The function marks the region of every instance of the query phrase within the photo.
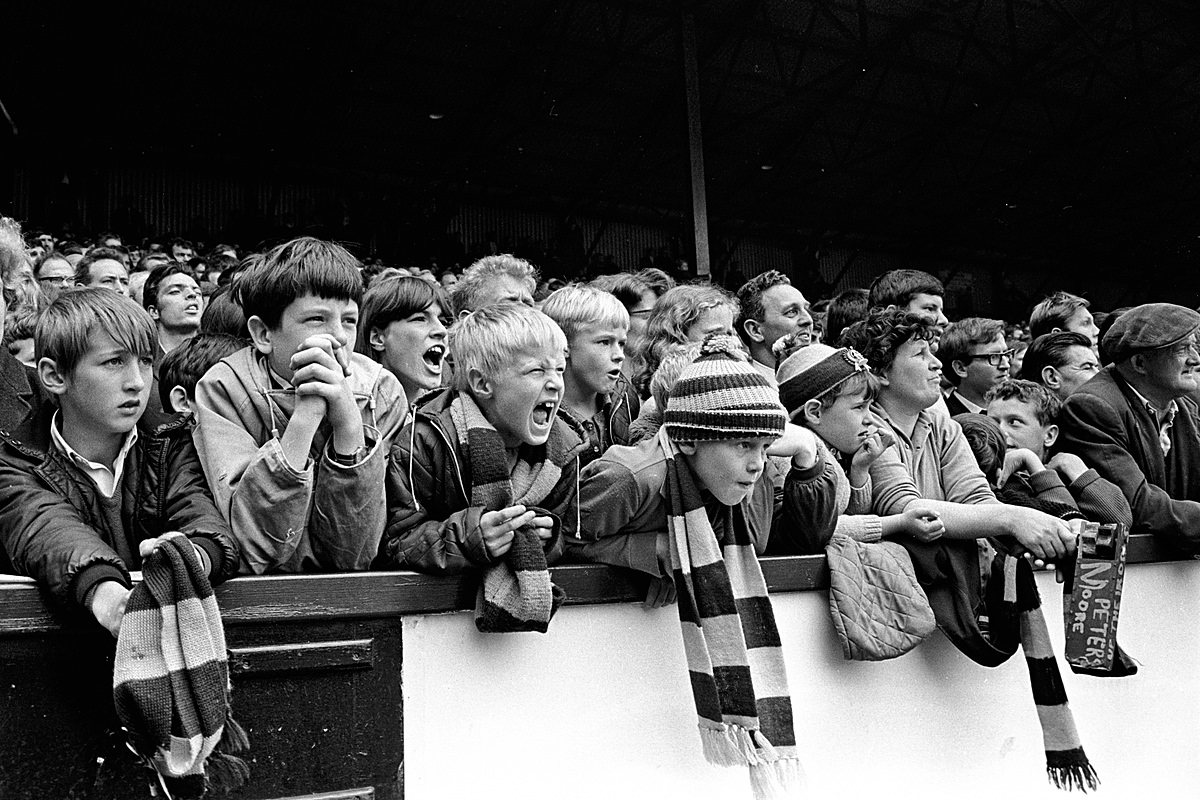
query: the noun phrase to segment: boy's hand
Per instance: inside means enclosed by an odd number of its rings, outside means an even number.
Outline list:
[[[895,443],[895,437],[890,431],[882,427],[876,427],[869,435],[864,438],[859,448],[852,457],[851,462],[852,468],[866,470],[889,447]]]
[[[533,517],[528,524],[522,527],[528,528],[537,534],[540,539],[544,541],[548,540],[552,537],[554,528],[554,521],[553,517],[545,515]]]
[[[922,542],[931,542],[941,537],[945,529],[944,523],[934,510],[917,504],[911,504],[903,511],[904,528],[907,533]]]
[[[534,512],[528,511],[524,505],[517,505],[495,511],[485,512],[480,518],[480,528],[485,548],[491,558],[496,559],[501,557],[511,549],[515,531],[523,526],[528,525],[536,518]]]
[[[305,405],[316,415],[318,408],[314,401],[322,401],[319,416],[327,416],[333,429],[333,442],[336,452],[351,454],[365,445],[361,419],[353,393],[348,382],[350,353],[348,348],[329,334],[317,334],[305,340],[290,361],[294,371],[292,381],[298,397],[297,412]]]
[[[1079,456],[1071,453],[1060,453],[1056,454],[1046,463],[1046,467],[1057,471],[1067,484],[1074,482],[1087,471],[1088,467]]]
[[[792,423],[788,423],[782,436],[774,441],[767,449],[767,455],[771,456],[791,458],[794,466],[800,469],[806,469],[812,467],[816,460],[817,454],[817,447],[815,434],[808,429]]]
[[[1006,452],[1003,466],[998,481],[998,486],[1003,487],[1009,478],[1016,472],[1023,471],[1032,475],[1044,470],[1045,468],[1038,456],[1028,449],[1022,448],[1014,448]]]
[[[660,569],[666,577],[652,577],[648,585],[647,594],[644,604],[646,608],[658,608],[676,603],[676,589],[673,578],[673,571],[670,558],[668,534],[658,534],[656,540],[656,553]]]
[[[87,602],[88,609],[100,624],[104,627],[116,638],[118,634],[131,590],[116,581],[106,580],[99,583],[91,590]]]

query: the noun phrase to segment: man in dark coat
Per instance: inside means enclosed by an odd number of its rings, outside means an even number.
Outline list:
[[[1121,488],[1132,507],[1135,531],[1163,535],[1190,553],[1200,553],[1200,406],[1196,403],[1200,363],[1196,332],[1200,329],[1200,312],[1172,304],[1154,303],[1135,307],[1120,318],[1104,336],[1103,347],[1114,361],[1067,398],[1060,419],[1060,448],[1078,454],[1084,462]]]

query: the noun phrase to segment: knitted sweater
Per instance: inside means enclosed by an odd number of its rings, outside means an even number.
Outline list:
[[[793,469],[786,479],[781,524],[768,545],[767,555],[815,555],[823,553],[834,533],[842,533],[857,541],[876,542],[882,538],[882,520],[870,512],[873,503],[870,477],[862,487],[852,487],[845,471],[834,454],[822,440],[817,438],[819,457],[816,464],[808,470]]]

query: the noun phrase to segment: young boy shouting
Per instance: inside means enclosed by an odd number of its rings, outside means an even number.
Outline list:
[[[57,410],[48,403],[11,433],[3,432],[0,453],[0,539],[18,572],[36,578],[60,601],[85,609],[115,636],[119,630],[131,585],[129,571],[138,569],[160,535],[177,531],[189,536],[214,584],[237,572],[237,544],[212,501],[188,431],[181,419],[152,431],[137,427],[149,399],[157,341],[154,323],[145,311],[117,293],[102,289],[83,289],[63,294],[48,307],[38,323],[35,339],[39,378],[47,391],[58,399]]]
[[[413,421],[398,435],[387,477],[388,516],[385,540],[378,566],[450,574],[472,567],[493,567],[510,552],[518,531],[533,532],[541,542],[547,564],[561,557],[563,534],[577,530],[576,457],[584,449],[582,428],[557,414],[563,398],[567,343],[563,332],[548,316],[524,304],[507,301],[469,312],[450,329],[450,349],[455,358],[454,384],[418,406]]]
[[[614,444],[624,445],[630,443],[629,428],[638,415],[640,404],[636,393],[622,373],[630,318],[625,308],[613,294],[588,287],[568,286],[553,292],[542,305],[542,311],[560,326],[567,338],[568,353],[564,383],[564,396],[559,412],[582,424],[588,436],[588,447],[580,457],[580,468],[593,461]]]
[[[236,289],[254,344],[220,361],[197,383],[195,441],[218,506],[239,538],[242,552],[241,572],[367,569],[378,551],[385,515],[383,484],[390,441],[406,415],[407,404],[401,384],[378,363],[354,352],[362,285],[356,259],[341,246],[304,236],[278,246],[240,274]]]
[[[788,540],[797,542],[798,547],[787,554],[820,554],[834,533],[844,533],[857,541],[876,542],[886,536],[909,535],[927,542],[940,537],[944,527],[937,512],[916,501],[897,514],[882,517],[871,514],[872,496],[869,468],[895,439],[872,413],[870,407],[875,398],[875,386],[865,358],[852,348],[835,348],[819,343],[801,349],[782,363],[777,374],[781,399],[793,420],[817,434],[826,470],[833,471],[836,488],[833,500],[838,515],[835,527],[822,529],[812,524],[811,517],[821,504],[828,501],[828,491],[813,473],[817,470],[793,470],[786,479],[781,528],[792,533]]]

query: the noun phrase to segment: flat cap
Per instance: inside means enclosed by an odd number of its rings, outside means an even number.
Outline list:
[[[1168,303],[1151,303],[1134,307],[1120,316],[1112,325],[1103,338],[1103,350],[1114,363],[1119,363],[1138,353],[1170,347],[1185,339],[1200,328],[1200,313],[1190,308]]]

